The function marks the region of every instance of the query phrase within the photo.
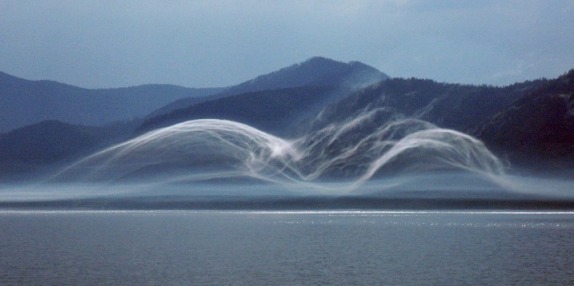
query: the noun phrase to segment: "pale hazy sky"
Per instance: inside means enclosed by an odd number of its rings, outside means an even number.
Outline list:
[[[26,79],[49,79],[84,87],[116,87],[152,83],[167,83],[193,87],[222,86],[231,85],[315,56],[323,56],[343,61],[357,60],[373,66],[394,77],[424,77],[447,82],[504,84],[542,77],[555,77],[574,67],[574,1],[530,0],[476,0],[462,1],[400,0],[298,1],[211,0],[201,1],[168,0],[164,1],[132,0],[87,1],[77,0],[0,0],[0,70]]]

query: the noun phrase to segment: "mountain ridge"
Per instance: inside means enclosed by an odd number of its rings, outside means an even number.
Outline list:
[[[19,78],[0,71],[0,133],[46,120],[57,120],[71,124],[90,125],[104,125],[116,121],[126,121],[142,117],[157,108],[179,98],[186,97],[199,97],[219,92],[220,88],[208,89],[198,89],[188,88],[172,85],[158,85],[154,84],[120,88],[104,89],[88,89],[48,80],[39,80],[35,81]]]
[[[166,114],[149,117],[138,127],[137,132],[141,133],[189,120],[205,118],[231,120],[247,124],[268,132],[285,135],[294,127],[296,122],[308,115],[315,109],[320,109],[327,100],[337,91],[332,87],[309,86],[303,87],[284,88],[251,92],[228,96],[200,102],[185,108],[178,109]]]
[[[389,78],[389,76],[368,65],[355,61],[347,63],[342,62],[323,57],[316,56],[303,61],[267,74],[261,75],[251,80],[239,84],[227,90],[226,93],[243,93],[247,91],[254,91],[275,88],[285,88],[311,85],[312,86],[333,85],[340,84],[340,82],[349,72],[360,71],[371,72],[373,77],[379,77],[376,79],[368,82],[366,85]]]
[[[344,63],[317,57],[240,84],[236,90],[247,90],[267,86],[254,83],[279,81],[276,76],[286,71],[294,75],[299,68],[312,66],[309,70],[331,70],[341,66],[341,72],[321,74],[313,79],[298,80],[299,73],[284,85],[296,82],[308,84],[300,87],[281,87],[277,84],[263,90],[227,94],[228,90],[219,90],[213,94],[195,97],[193,104],[157,116],[152,112],[142,124],[136,121],[120,124],[118,128],[92,126],[81,122],[70,124],[57,118],[34,123],[0,135],[0,145],[5,146],[4,155],[0,157],[0,169],[20,168],[23,159],[26,166],[35,164],[33,154],[37,154],[37,165],[50,165],[72,159],[121,139],[127,139],[147,131],[194,119],[223,119],[244,123],[275,135],[297,137],[303,134],[317,134],[333,126],[346,126],[349,138],[366,138],[370,132],[394,121],[411,119],[467,134],[479,139],[498,156],[506,159],[512,164],[557,170],[574,167],[574,69],[556,78],[521,82],[502,87],[437,82],[429,79],[403,78],[387,78],[376,80],[381,73],[374,72],[366,65],[359,62]],[[186,88],[176,86],[151,84],[142,86],[113,89],[118,94],[128,91],[141,96],[141,90],[149,91],[151,98],[167,86],[186,92]],[[325,146],[320,142],[315,146],[331,152],[350,147],[344,135]],[[0,82],[11,82],[13,86],[26,86],[31,82],[0,72]],[[50,95],[54,88],[62,87],[56,81],[33,81],[44,89],[41,94]],[[94,91],[62,84],[69,93],[52,95],[63,99],[78,91]],[[19,112],[25,115],[34,113],[39,109],[50,109],[40,101],[36,101],[33,108]],[[110,105],[104,109],[129,114],[121,107]],[[1,113],[0,120],[11,120],[10,113]],[[58,144],[73,146],[69,150],[59,149]],[[359,118],[363,118],[357,126],[341,123],[352,123]],[[353,87],[346,81],[367,84]],[[36,134],[43,134],[51,140],[44,141]],[[372,76],[364,78],[357,70]],[[7,98],[0,92],[0,103]],[[85,140],[74,141],[74,135]],[[349,74],[359,76],[358,82]],[[0,91],[8,85],[0,85]],[[81,100],[89,98],[82,94]],[[61,140],[52,134],[59,134]]]
[[[337,86],[343,89],[351,89],[356,90],[362,88],[379,81],[388,79],[389,76],[370,66],[356,61],[346,63],[323,57],[313,57],[305,61],[291,65],[269,73],[258,76],[252,79],[227,88],[220,93],[207,98],[185,98],[175,101],[160,108],[149,115],[147,119],[154,117],[161,116],[177,110],[186,108],[203,101],[212,100],[224,97],[246,93],[268,90],[309,86],[321,87],[330,86]]]

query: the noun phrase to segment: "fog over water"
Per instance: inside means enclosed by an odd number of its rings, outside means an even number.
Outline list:
[[[54,176],[53,180],[93,182],[138,181],[160,178],[167,183],[180,181],[193,182],[233,179],[244,179],[283,184],[293,184],[335,181],[349,183],[352,189],[373,178],[382,177],[389,173],[410,174],[422,171],[465,171],[485,175],[500,175],[504,173],[502,163],[479,141],[462,133],[436,127],[429,123],[417,120],[401,120],[382,126],[365,137],[354,136],[353,129],[360,128],[362,118],[358,118],[340,126],[330,125],[316,133],[293,140],[282,139],[238,122],[212,119],[192,120],[150,132],[92,155],[73,164]]]
[[[498,198],[516,194],[555,198],[571,198],[572,185],[570,180],[526,177],[506,172],[511,169],[504,164],[478,140],[468,135],[452,130],[439,128],[428,122],[412,119],[397,119],[365,134],[360,132],[374,112],[338,124],[330,124],[318,131],[293,139],[280,138],[244,124],[225,120],[208,119],[194,120],[155,130],[92,154],[66,167],[44,180],[32,184],[9,187],[0,192],[0,201],[12,201],[77,199],[99,197],[111,198],[116,197],[204,196],[225,197],[250,196],[332,196],[349,195],[353,196]]]

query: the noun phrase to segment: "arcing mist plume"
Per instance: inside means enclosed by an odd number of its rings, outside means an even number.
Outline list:
[[[501,162],[479,141],[463,133],[439,128],[427,122],[413,119],[403,119],[389,122],[373,130],[369,128],[372,118],[377,116],[376,110],[342,124],[332,124],[313,134],[299,139],[298,146],[304,162],[301,167],[306,175],[305,180],[314,180],[318,178],[343,178],[355,180],[362,182],[370,179],[375,176],[383,176],[391,174],[404,174],[410,172],[458,170],[492,174],[500,174],[504,171]]]
[[[355,188],[372,178],[417,172],[460,170],[488,175],[497,175],[503,172],[503,165],[480,141],[459,132],[439,128],[427,122],[409,119],[393,121],[374,130],[366,130],[364,125],[376,115],[376,111],[341,124],[332,124],[320,130],[293,140],[282,139],[238,122],[210,119],[192,120],[150,132],[92,155],[70,166],[53,178],[59,181],[99,182],[136,181],[148,181],[156,183],[197,182],[229,180],[257,180],[286,185],[301,185],[322,188],[329,182],[338,181],[347,188]]]
[[[21,193],[5,192],[0,185],[0,205],[5,196],[33,200],[39,197],[56,200],[75,197],[109,196],[112,201],[120,196],[144,197],[144,193],[158,200],[200,199],[225,195],[227,199],[271,195],[277,197],[340,195],[364,199],[370,202],[373,196],[393,198],[495,199],[512,200],[567,197],[574,198],[571,180],[574,167],[571,107],[574,71],[555,79],[520,83],[505,87],[468,86],[415,79],[389,79],[377,70],[358,63],[346,64],[316,57],[303,64],[256,78],[215,95],[175,102],[151,114],[143,123],[133,122],[119,128],[95,128],[56,122],[41,123],[0,136],[0,184],[3,177],[9,182],[19,183],[35,176],[49,176],[49,180],[31,181],[35,187]],[[94,150],[98,145],[108,147],[61,169],[63,163]],[[139,134],[137,137],[111,147],[112,142],[121,142],[127,134]],[[495,149],[505,160],[505,165],[486,147]],[[523,172],[537,174],[537,178],[521,176]]]
[[[72,165],[55,177],[64,179],[71,178],[89,181],[112,181],[153,177],[171,174],[184,179],[197,181],[235,177],[245,177],[274,180],[279,179],[288,179],[292,169],[292,161],[299,156],[291,143],[243,124],[231,121],[206,119],[185,122],[150,132],[92,155]]]

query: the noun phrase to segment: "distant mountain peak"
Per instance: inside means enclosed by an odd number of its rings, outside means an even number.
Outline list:
[[[330,88],[341,92],[334,92],[331,100],[334,101],[342,94],[346,94],[377,83],[389,78],[387,75],[372,67],[360,62],[354,61],[347,63],[320,56],[314,56],[302,62],[291,65],[270,73],[265,74],[239,84],[230,87],[209,99],[214,99],[229,96],[255,92],[295,88],[306,87],[315,87]],[[171,103],[151,113],[148,118],[164,115],[179,109],[184,109],[205,100],[203,99],[183,99]]]
[[[319,56],[314,56],[300,63],[290,66],[286,68],[282,69],[283,70],[291,68],[314,67],[335,68],[344,68],[342,67],[351,68],[363,68],[373,72],[377,72],[383,74],[379,70],[373,67],[359,61],[351,61],[346,63],[342,61],[335,60],[330,58]]]
[[[144,85],[140,86],[110,89],[87,89],[48,80],[30,80],[17,77],[0,71],[0,133],[47,120],[58,120],[65,123],[100,126],[118,121],[127,121],[142,117],[162,106],[181,98],[190,98],[213,94],[221,91],[223,89],[193,89],[170,85]]]
[[[388,76],[375,68],[359,62],[355,61],[347,63],[331,59],[324,57],[317,56],[307,59],[307,60],[255,78],[228,89],[226,93],[231,94],[237,94],[265,90],[283,88],[289,88],[307,86],[339,86],[353,88],[366,86],[389,78]]]
[[[320,56],[315,56],[308,59],[303,62],[299,63],[299,65],[312,64],[322,64],[341,65],[345,65],[346,63],[332,59]]]

